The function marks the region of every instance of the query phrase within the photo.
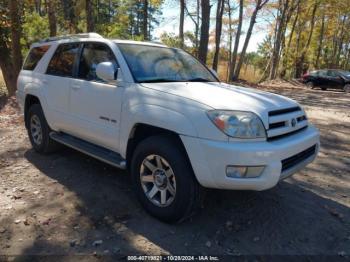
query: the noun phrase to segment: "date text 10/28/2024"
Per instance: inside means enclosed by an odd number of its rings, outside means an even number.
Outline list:
[[[216,256],[198,255],[200,256],[178,256],[167,255],[163,256],[128,256],[127,259],[129,261],[219,261],[219,258]]]

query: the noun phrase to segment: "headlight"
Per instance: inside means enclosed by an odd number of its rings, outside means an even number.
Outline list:
[[[211,120],[220,130],[226,134],[231,137],[238,138],[266,138],[266,132],[262,122],[258,116],[251,112],[233,111],[215,110],[206,112]]]

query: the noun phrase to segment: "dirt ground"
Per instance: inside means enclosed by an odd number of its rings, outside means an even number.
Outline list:
[[[48,156],[39,155],[32,150],[21,118],[9,103],[15,105],[11,99],[6,106],[0,104],[0,262],[1,256],[34,255],[57,255],[49,258],[65,261],[109,259],[123,258],[127,255],[144,254],[221,255],[305,255],[314,258],[321,256],[330,256],[334,259],[348,259],[350,253],[350,95],[339,91],[308,90],[297,85],[283,84],[260,88],[285,95],[297,100],[305,107],[309,118],[321,131],[321,151],[317,160],[302,171],[270,190],[261,192],[208,190],[204,207],[201,212],[190,220],[178,225],[170,225],[162,223],[146,214],[135,199],[127,173],[114,168],[68,148]],[[60,255],[83,255],[65,257]]]

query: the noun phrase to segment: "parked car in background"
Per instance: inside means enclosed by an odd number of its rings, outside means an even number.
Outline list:
[[[318,70],[307,73],[303,75],[303,82],[310,88],[320,87],[322,90],[326,90],[327,88],[331,88],[342,89],[346,92],[350,93],[350,72],[348,71],[332,69],[326,69],[324,70]]]

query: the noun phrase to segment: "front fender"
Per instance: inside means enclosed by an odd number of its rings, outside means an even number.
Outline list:
[[[196,137],[198,136],[196,130],[189,119],[183,114],[173,110],[163,107],[155,105],[139,104],[130,108],[122,113],[120,139],[120,152],[123,157],[126,157],[126,153],[129,136],[135,124],[145,124],[169,130],[181,135],[191,136]]]

